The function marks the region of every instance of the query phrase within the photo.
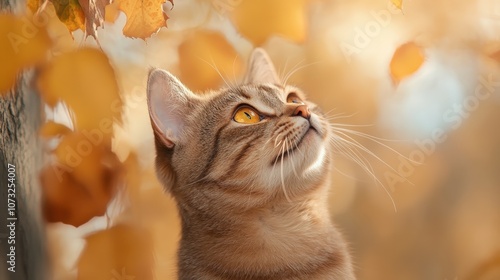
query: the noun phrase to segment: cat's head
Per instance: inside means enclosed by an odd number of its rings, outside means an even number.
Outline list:
[[[261,49],[257,49],[252,54],[247,75],[242,85],[223,89],[202,95],[195,95],[170,73],[159,69],[152,70],[149,75],[147,92],[149,111],[154,132],[157,152],[156,164],[159,177],[162,182],[178,200],[191,204],[198,203],[200,199],[207,203],[219,200],[244,207],[254,207],[276,199],[293,199],[311,192],[324,184],[328,177],[329,163],[329,127],[318,107],[307,100],[301,90],[289,85],[283,85],[277,77],[275,69],[267,54]]]

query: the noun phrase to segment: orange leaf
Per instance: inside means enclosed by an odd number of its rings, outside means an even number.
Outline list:
[[[54,106],[59,100],[63,100],[75,114],[75,122],[77,130],[85,129],[91,131],[97,130],[99,133],[108,134],[112,133],[112,125],[113,121],[120,121],[121,116],[122,104],[114,71],[106,55],[97,49],[84,48],[79,50],[63,54],[53,59],[47,66],[42,69],[38,78],[37,83],[43,98],[49,105]]]
[[[119,8],[126,14],[127,20],[123,30],[123,34],[128,37],[145,39],[157,32],[162,27],[166,27],[166,21],[168,17],[164,12],[162,6],[167,0],[116,0],[119,4]]]
[[[48,138],[52,137],[65,135],[71,133],[72,131],[71,129],[66,126],[62,124],[53,122],[54,121],[50,121],[46,123],[40,128],[40,132],[39,132],[42,137]]]
[[[104,214],[110,201],[115,193],[123,175],[121,165],[116,157],[111,151],[110,146],[105,143],[94,144],[88,135],[81,133],[73,133],[64,136],[55,152],[57,160],[44,168],[41,173],[41,180],[43,199],[43,208],[45,219],[49,222],[61,222],[77,226],[81,225],[96,216],[100,216]]]
[[[221,75],[228,77],[232,79],[241,72],[242,62],[235,50],[227,41],[222,34],[216,32],[206,31],[197,31],[190,35],[179,47],[179,66],[183,82],[192,90],[204,90],[218,88],[223,81]],[[221,74],[219,76],[218,70]]]
[[[235,6],[232,15],[232,19],[235,25],[241,34],[246,37],[256,45],[262,45],[271,35],[280,35],[299,43],[304,41],[306,37],[307,22],[306,15],[306,8],[307,0],[275,0],[271,1],[265,0],[253,0],[251,1],[242,1],[241,4]]]
[[[0,59],[1,63],[0,70],[0,96],[6,93],[13,87],[16,81],[16,77],[22,69],[39,63],[43,61],[48,50],[52,43],[45,29],[37,25],[28,17],[19,18],[9,14],[0,14],[0,41]]]
[[[129,279],[146,280],[153,279],[153,266],[154,262],[153,247],[151,241],[151,236],[149,232],[140,228],[127,225],[118,225],[109,229],[97,232],[91,235],[86,238],[86,245],[78,262],[78,280],[97,279]]]
[[[425,61],[425,57],[424,50],[419,46],[413,42],[409,42],[400,46],[395,52],[390,63],[390,73],[393,80],[396,85],[403,79],[411,75],[417,71]]]

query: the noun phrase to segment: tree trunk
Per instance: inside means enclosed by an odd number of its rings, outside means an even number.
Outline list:
[[[34,91],[31,81],[32,75],[27,72],[20,76],[17,86],[5,96],[0,98],[0,253],[0,279],[11,280],[40,280],[47,279],[47,257],[45,247],[45,237],[40,212],[40,198],[38,174],[40,169],[42,155],[38,139],[37,132],[41,123],[41,104],[39,96]],[[20,12],[25,1],[9,0],[0,0],[0,12]],[[15,246],[15,273],[9,270],[13,263],[8,264],[12,254],[11,246]],[[9,198],[14,198],[7,193],[12,193],[11,189],[15,189],[15,204],[9,204]],[[15,187],[8,187],[9,178],[14,178]],[[15,165],[15,178],[8,169]],[[14,212],[9,210],[14,205]],[[7,227],[14,223],[14,227]],[[11,241],[15,239],[15,245]]]

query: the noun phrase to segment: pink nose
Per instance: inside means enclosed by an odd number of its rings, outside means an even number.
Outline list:
[[[300,116],[306,119],[309,119],[310,117],[310,113],[308,108],[307,105],[301,105],[297,107],[296,108],[293,113],[293,116]]]

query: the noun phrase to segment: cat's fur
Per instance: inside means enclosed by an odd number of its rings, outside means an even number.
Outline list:
[[[298,279],[355,279],[345,243],[331,222],[327,206],[327,199],[331,164],[329,140],[330,129],[317,105],[306,101],[300,89],[280,83],[271,61],[262,49],[256,49],[252,55],[247,76],[242,86],[226,88],[200,96],[194,94],[170,73],[157,69],[151,71],[148,80],[148,104],[155,137],[157,155],[156,162],[158,178],[176,199],[182,223],[182,235],[178,257],[178,279]],[[251,106],[264,117],[261,122],[254,124],[238,124],[233,118],[234,111],[243,104]],[[296,94],[305,104],[287,103],[287,95]]]

